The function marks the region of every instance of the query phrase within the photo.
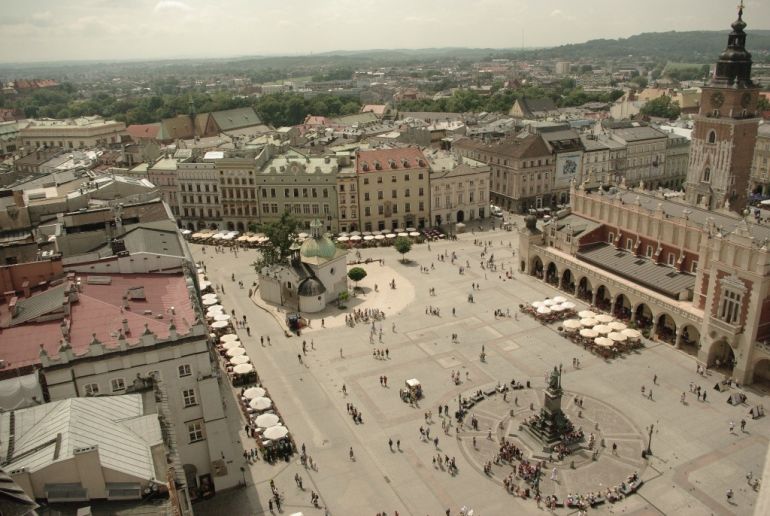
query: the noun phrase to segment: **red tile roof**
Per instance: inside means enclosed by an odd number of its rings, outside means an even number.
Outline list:
[[[160,129],[160,124],[154,123],[156,124],[136,124],[128,126],[126,130],[130,136],[136,140],[147,139],[155,139],[157,136]]]
[[[382,149],[370,150],[357,152],[356,159],[356,170],[357,174],[393,170],[417,169],[421,168],[426,169],[428,166],[426,158],[420,149],[416,147],[402,147],[404,148]]]
[[[100,274],[96,276],[109,276],[113,281],[108,285],[87,284],[88,274],[79,274],[81,285],[79,300],[71,305],[69,342],[75,355],[86,352],[94,334],[108,348],[117,346],[118,331],[122,326],[122,320],[127,319],[130,332],[125,338],[129,344],[137,342],[145,330],[145,325],[160,338],[169,337],[169,324],[173,316],[177,333],[186,334],[195,320],[196,315],[190,300],[184,275],[136,274],[112,275]],[[51,357],[58,356],[62,337],[60,326],[61,320],[42,323],[32,323],[0,329],[0,359],[5,360],[7,370],[38,364],[41,343]],[[129,300],[129,310],[121,310],[122,299],[130,287],[144,287],[145,300]],[[0,315],[7,315],[8,305],[0,305]],[[162,319],[157,318],[157,314],[164,314]],[[151,315],[145,314],[146,310],[152,311]],[[174,307],[174,316],[169,312]]]

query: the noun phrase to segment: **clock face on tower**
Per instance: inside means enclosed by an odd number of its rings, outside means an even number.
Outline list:
[[[720,92],[716,92],[711,95],[711,104],[716,108],[720,108],[722,105],[724,101],[724,95]]]
[[[744,108],[748,108],[751,103],[752,97],[750,93],[746,92],[742,95],[741,100],[741,106]]]

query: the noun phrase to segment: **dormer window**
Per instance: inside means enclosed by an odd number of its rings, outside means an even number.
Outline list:
[[[379,161],[375,161],[375,169],[377,170],[381,170],[382,168],[382,166],[380,162]]]
[[[396,169],[397,167],[396,161],[392,159],[389,160],[389,165],[391,169]]]
[[[366,172],[367,171],[369,171],[369,166],[367,162],[363,162],[362,165],[362,170]]]
[[[410,166],[409,162],[406,158],[402,159],[402,164],[403,168],[409,168]]]

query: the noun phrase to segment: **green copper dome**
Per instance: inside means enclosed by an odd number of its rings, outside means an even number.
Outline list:
[[[334,257],[336,253],[336,247],[332,240],[325,236],[321,236],[317,237],[310,237],[303,242],[300,249],[301,256],[307,258],[318,257],[328,259],[330,259]]]

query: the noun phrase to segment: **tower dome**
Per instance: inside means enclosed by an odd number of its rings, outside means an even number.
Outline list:
[[[311,236],[303,242],[300,248],[300,253],[303,258],[310,258],[317,257],[326,259],[330,259],[334,257],[337,250],[335,244],[326,236],[321,234],[321,229],[322,225],[320,221],[316,219],[311,224]]]

